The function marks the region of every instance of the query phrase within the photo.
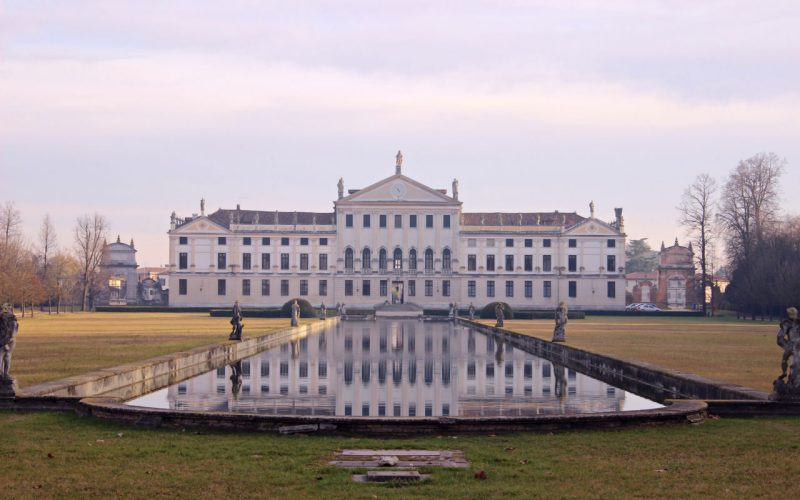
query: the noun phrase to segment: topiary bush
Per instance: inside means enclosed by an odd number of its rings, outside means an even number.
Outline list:
[[[300,307],[300,318],[313,318],[317,316],[316,310],[308,301],[303,299],[298,298],[296,299],[291,299],[282,306],[281,311],[281,317],[291,318],[292,306],[294,300],[297,300],[298,304]]]
[[[506,303],[502,302],[492,302],[484,307],[480,314],[480,319],[496,319],[496,315],[495,310],[497,304],[501,304],[504,312],[504,319],[508,320],[513,318],[513,311],[510,306]]]

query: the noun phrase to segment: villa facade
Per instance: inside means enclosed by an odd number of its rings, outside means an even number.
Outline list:
[[[559,212],[463,212],[456,179],[450,191],[431,188],[402,174],[400,158],[394,174],[365,188],[345,192],[341,178],[333,211],[324,213],[221,209],[207,215],[202,201],[200,214],[185,218],[172,215],[169,242],[170,306],[228,307],[237,299],[243,307],[278,307],[293,298],[304,298],[315,306],[345,303],[348,307],[369,308],[386,303],[414,303],[425,308],[444,309],[454,302],[465,308],[472,302],[477,309],[498,300],[520,309],[554,309],[561,300],[576,310],[620,310],[625,308],[625,237],[622,209],[615,209],[615,219],[607,223],[595,217],[592,204],[589,217]]]

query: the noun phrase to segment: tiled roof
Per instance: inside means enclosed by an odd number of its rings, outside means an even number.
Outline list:
[[[538,225],[547,226],[563,226],[568,227],[579,223],[586,219],[574,213],[547,212],[523,213],[511,213],[485,212],[483,213],[462,213],[462,224],[466,226],[534,226]]]
[[[208,215],[209,219],[226,228],[229,228],[231,220],[231,214],[233,214],[234,220],[241,224],[255,224],[257,219],[258,224],[268,225],[272,224],[285,225],[334,225],[334,214],[331,212],[326,213],[300,212],[262,211],[248,210],[236,210],[220,209],[215,212]]]

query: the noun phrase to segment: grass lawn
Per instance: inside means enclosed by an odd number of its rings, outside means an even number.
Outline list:
[[[738,321],[729,319],[649,317],[588,317],[584,320],[572,320],[567,324],[567,345],[624,359],[641,361],[722,381],[734,383],[768,392],[772,391],[772,382],[780,372],[781,349],[776,345],[777,322]],[[549,340],[553,337],[554,320],[510,320],[505,322],[507,329]],[[481,320],[485,323],[493,325],[495,321]]]
[[[136,428],[110,424],[69,414],[19,414],[0,411],[0,423],[4,436],[0,443],[0,456],[3,462],[3,497],[8,498],[54,497],[93,498],[119,497],[246,498],[284,498],[288,497],[367,498],[394,497],[413,498],[648,497],[765,497],[792,496],[800,466],[795,458],[800,451],[800,419],[715,420],[696,426],[543,434],[513,434],[493,436],[447,436],[407,439],[372,439],[187,432]],[[403,486],[355,484],[350,478],[352,472],[326,465],[335,450],[344,448],[393,448],[462,449],[473,466],[469,469],[421,469],[434,475],[429,483]],[[486,471],[487,480],[476,480],[473,476],[478,469]]]
[[[12,362],[12,371],[21,388],[78,374],[192,348],[226,341],[231,329],[228,318],[212,318],[206,313],[71,313],[56,315],[38,314],[33,318],[20,318],[20,329]],[[244,337],[255,336],[289,326],[289,319],[244,318]]]

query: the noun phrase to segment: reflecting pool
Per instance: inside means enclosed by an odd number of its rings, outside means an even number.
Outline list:
[[[661,405],[515,348],[496,337],[446,322],[421,322],[414,320],[380,320],[373,322],[341,322],[318,334],[291,341],[251,357],[130,401],[127,405],[178,410],[293,415],[395,417],[433,416],[486,417],[585,413],[650,409]]]

